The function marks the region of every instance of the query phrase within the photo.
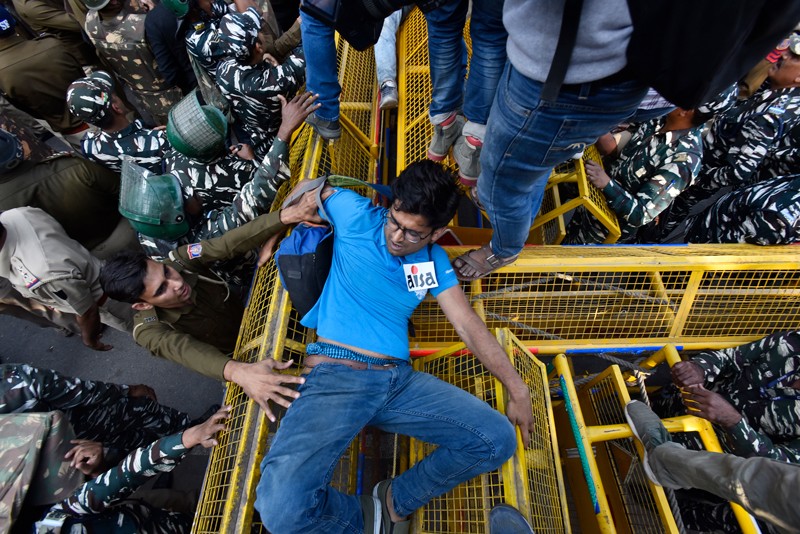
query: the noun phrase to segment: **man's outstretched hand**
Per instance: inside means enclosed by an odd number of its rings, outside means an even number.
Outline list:
[[[305,382],[304,378],[276,372],[290,367],[294,361],[279,362],[272,359],[268,359],[254,363],[245,363],[232,360],[225,365],[224,372],[225,378],[239,385],[247,395],[261,406],[269,420],[273,422],[277,419],[268,405],[270,401],[286,408],[290,407],[292,401],[300,397],[300,393],[283,384],[290,384],[299,385]]]
[[[182,444],[188,449],[200,444],[205,448],[209,448],[218,445],[216,435],[225,428],[225,423],[230,415],[232,407],[228,405],[222,407],[204,422],[189,428],[184,431],[182,438]]]

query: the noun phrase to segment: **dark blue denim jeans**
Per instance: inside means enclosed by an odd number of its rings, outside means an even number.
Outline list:
[[[469,75],[465,85],[464,81],[465,71],[464,64],[465,52],[463,33],[469,0],[453,0],[426,14],[432,90],[432,100],[429,111],[432,122],[437,125],[451,113],[462,108],[465,115],[471,122],[485,125],[493,102],[496,88],[506,60],[506,47],[507,33],[502,22],[503,0],[473,0],[470,30],[472,49]]]
[[[362,513],[358,497],[342,493],[329,486],[337,463],[362,428],[369,425],[389,432],[412,436],[422,441],[438,445],[435,451],[394,480],[392,487],[394,508],[401,516],[410,514],[433,498],[482,473],[498,468],[514,453],[517,443],[515,430],[507,418],[474,396],[429,374],[415,371],[408,365],[385,370],[355,370],[343,365],[325,363],[315,366],[298,389],[301,395],[287,411],[261,466],[262,476],[257,488],[256,507],[266,528],[277,534],[299,533],[310,534],[362,533],[364,529]]]
[[[308,14],[301,12],[301,29],[303,50],[306,60],[306,90],[319,96],[317,103],[321,105],[314,113],[323,120],[333,121],[339,119],[339,100],[341,89],[338,79],[337,56],[333,29]]]
[[[489,119],[481,157],[481,172],[478,182],[478,196],[486,209],[493,228],[492,251],[500,257],[510,257],[520,252],[528,236],[531,224],[541,205],[544,190],[553,167],[581,153],[586,146],[595,142],[597,138],[634,113],[648,89],[639,82],[629,81],[613,84],[597,82],[563,87],[555,103],[540,100],[543,83],[532,80],[523,75],[507,62],[499,83]]]

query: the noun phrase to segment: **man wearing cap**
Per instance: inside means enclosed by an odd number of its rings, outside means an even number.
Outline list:
[[[75,314],[84,344],[95,350],[108,350],[112,347],[101,342],[101,322],[122,331],[132,331],[132,313],[128,306],[107,298],[103,293],[99,279],[101,262],[76,241],[70,238],[54,218],[38,208],[23,207],[5,211],[0,214],[0,277],[8,279],[13,287],[22,295],[63,312]]]
[[[685,241],[693,243],[747,243],[761,245],[792,244],[800,242],[800,175],[789,175],[775,178],[729,192],[721,197],[701,213],[689,217]]]
[[[243,13],[230,13],[220,20],[220,40],[228,53],[228,58],[220,63],[217,70],[217,83],[221,92],[230,102],[234,116],[248,134],[256,156],[260,158],[264,156],[272,144],[280,125],[280,96],[290,97],[305,83],[305,61],[301,47],[297,47],[282,65],[274,65],[265,59],[265,34],[261,29],[263,21],[255,8],[250,7]]]
[[[23,206],[35,206],[50,214],[66,231],[68,235],[96,254],[108,254],[129,245],[132,231],[117,210],[119,191],[119,176],[107,169],[86,159],[61,152],[40,161],[33,159],[30,147],[12,134],[0,129],[0,211]]]
[[[611,166],[607,174],[599,164],[591,160],[585,161],[587,177],[592,184],[603,192],[609,206],[617,216],[621,230],[620,243],[636,242],[638,229],[653,220],[668,207],[682,191],[693,183],[700,169],[703,149],[701,135],[702,126],[718,112],[727,109],[736,101],[737,88],[734,84],[714,100],[689,111],[678,107],[666,115],[640,124]],[[604,243],[608,230],[581,206],[576,211],[568,226],[563,244],[583,244]]]
[[[55,132],[68,133],[87,127],[80,120],[70,115],[64,103],[64,95],[70,83],[77,78],[84,75],[83,69],[78,61],[66,51],[59,40],[53,37],[43,37],[33,40],[28,40],[15,33],[16,20],[0,3],[0,89],[14,106],[39,119],[45,120]],[[47,75],[41,76],[44,71]]]
[[[800,36],[791,36],[787,50],[769,70],[767,86],[748,99],[739,103],[724,114],[719,115],[703,139],[704,148],[702,168],[695,184],[677,198],[661,228],[661,238],[665,239],[688,215],[693,206],[725,187],[740,188],[751,184],[758,179],[758,169],[764,162],[767,155],[778,147],[782,138],[800,123]]]
[[[242,304],[208,267],[211,262],[234,258],[261,245],[274,235],[283,232],[288,224],[298,223],[316,202],[314,192],[309,192],[298,204],[260,217],[217,238],[175,248],[164,263],[148,259],[144,254],[122,253],[107,262],[100,274],[102,287],[110,297],[129,303],[135,311],[133,335],[136,342],[157,356],[168,359],[211,378],[235,382],[251,398],[268,411],[268,401],[289,396],[294,392],[280,385],[303,383],[301,378],[273,373],[271,369],[286,369],[292,361],[280,363],[271,359],[255,363],[245,363],[229,359],[235,347],[244,310]]]
[[[116,172],[120,172],[124,155],[134,159],[135,163],[155,172],[161,172],[163,156],[170,148],[164,129],[146,129],[140,119],[132,121],[128,118],[128,110],[123,102],[114,92],[114,83],[110,74],[103,71],[96,71],[88,77],[82,78],[72,83],[68,89],[66,97],[71,114],[98,128],[86,133],[81,142],[81,149],[86,157]]]
[[[145,34],[145,14],[128,12],[121,0],[83,0],[90,10],[86,18],[85,30],[97,50],[98,54],[130,88],[139,101],[140,109],[151,116],[156,125],[166,125],[168,110],[181,99],[180,87],[168,85],[160,72],[155,58],[146,41]]]

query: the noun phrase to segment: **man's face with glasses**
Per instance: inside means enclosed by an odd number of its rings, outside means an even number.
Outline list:
[[[429,243],[439,237],[439,230],[435,230],[429,226],[426,217],[397,210],[392,206],[387,212],[384,227],[385,236],[389,253],[394,256],[405,256],[419,251]]]

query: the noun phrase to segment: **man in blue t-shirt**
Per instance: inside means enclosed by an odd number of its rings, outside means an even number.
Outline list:
[[[278,533],[409,532],[408,515],[435,497],[480,474],[498,468],[516,451],[514,424],[519,426],[526,445],[533,423],[529,390],[498,343],[469,305],[444,250],[434,243],[444,232],[460,201],[454,175],[439,164],[424,160],[408,167],[392,185],[393,204],[388,210],[351,191],[326,187],[322,194],[325,217],[335,228],[333,262],[322,296],[301,323],[317,330],[317,342],[308,345],[304,365],[305,382],[299,387],[262,464],[256,506],[267,530]],[[410,316],[429,291],[438,301],[444,313],[469,348],[492,374],[501,380],[509,394],[506,417],[472,395],[431,375],[411,370],[407,332]],[[410,436],[438,446],[435,451],[397,478],[380,482],[370,496],[349,496],[329,487],[334,467],[355,436],[367,425]]]

